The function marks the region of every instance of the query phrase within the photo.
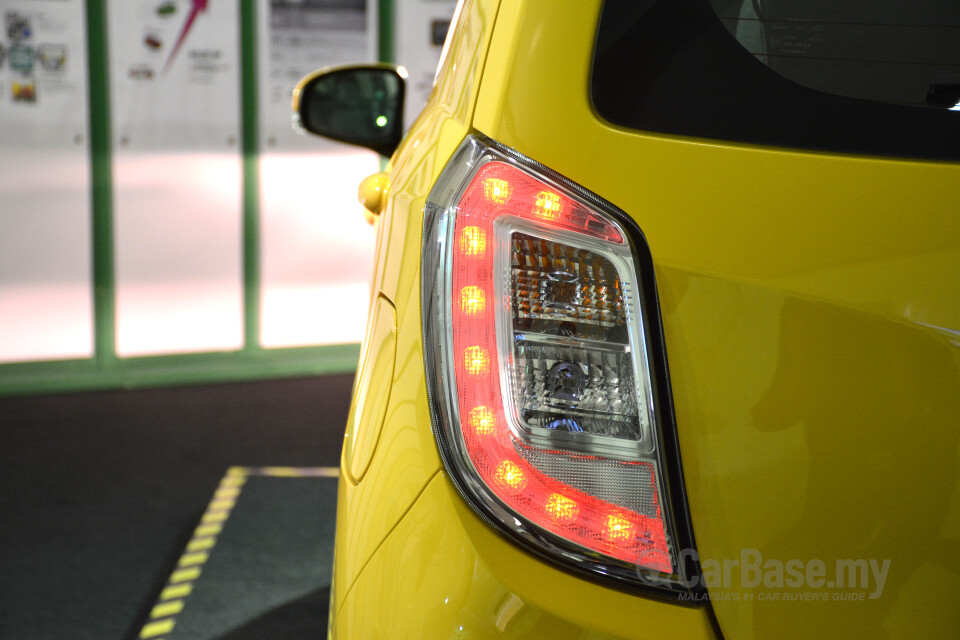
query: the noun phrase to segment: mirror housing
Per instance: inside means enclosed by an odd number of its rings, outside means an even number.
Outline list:
[[[395,65],[375,64],[328,67],[308,75],[299,82],[293,92],[293,104],[294,122],[305,131],[335,140],[368,148],[388,157],[393,153],[403,136],[403,110],[406,70]]]

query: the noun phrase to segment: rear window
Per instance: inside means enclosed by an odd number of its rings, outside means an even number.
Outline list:
[[[960,0],[941,0],[605,0],[600,20],[591,83],[591,97],[600,116],[616,124],[641,130],[777,146],[851,153],[949,160],[960,160]]]

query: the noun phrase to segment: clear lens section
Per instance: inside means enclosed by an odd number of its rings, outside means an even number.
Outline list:
[[[585,456],[527,445],[518,441],[514,444],[521,457],[546,475],[582,492],[648,517],[658,517],[657,495],[652,465]]]
[[[627,440],[640,440],[640,434],[632,360],[624,347],[609,349],[605,345],[589,348],[539,341],[517,332],[514,343],[514,363],[510,372],[514,398],[521,422],[528,427],[587,434]]]
[[[516,231],[510,234],[510,260],[509,287],[513,356],[509,371],[515,407],[524,427],[638,441],[641,436],[634,365],[629,345],[624,284],[612,262],[599,253]]]
[[[511,303],[517,329],[536,333],[627,342],[625,313],[622,283],[613,265],[601,255],[521,233],[513,233],[511,243]]]

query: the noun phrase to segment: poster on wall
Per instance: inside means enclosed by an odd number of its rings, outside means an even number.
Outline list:
[[[86,127],[86,109],[77,107],[87,102],[86,85],[85,31],[82,18],[83,4],[80,0],[38,0],[30,1],[4,0],[0,17],[0,114],[4,126],[3,140],[22,134],[32,137],[55,138],[67,129],[71,131],[70,139],[82,135]]]
[[[366,176],[379,170],[377,154],[294,131],[291,108],[292,91],[299,79],[317,69],[333,65],[374,61],[377,30],[375,0],[258,0],[259,29],[260,115],[261,344],[266,347],[284,347],[357,342],[362,340],[369,300],[369,276],[373,261],[374,229],[365,222],[356,198],[356,185]],[[336,311],[331,314],[331,300],[337,301]]]
[[[114,134],[122,146],[147,147],[208,147],[236,146],[239,115],[239,26],[238,3],[230,0],[112,0],[109,5],[109,21]]]
[[[405,124],[408,128],[426,103],[433,86],[437,66],[445,39],[457,4],[456,0],[395,0],[395,48],[394,57],[397,63],[405,66],[409,73],[405,103]]]
[[[121,357],[238,349],[243,345],[242,196],[240,21],[238,0],[107,0],[110,61],[116,279],[116,350]]]
[[[0,362],[85,358],[93,353],[93,301],[91,266],[90,163],[85,16],[84,0],[1,0],[0,11],[0,209]]]
[[[298,81],[313,71],[330,65],[370,62],[374,60],[375,26],[368,0],[261,0],[259,16],[261,20],[261,122],[262,138],[267,150],[274,147],[285,151],[291,148],[316,149],[317,141],[298,135],[293,129],[290,109],[292,92]]]

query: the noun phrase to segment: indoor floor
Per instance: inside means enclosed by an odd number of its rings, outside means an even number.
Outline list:
[[[261,382],[0,398],[0,639],[107,639],[166,638],[170,640],[321,637],[325,634],[336,502],[336,473],[353,377],[344,375]]]

